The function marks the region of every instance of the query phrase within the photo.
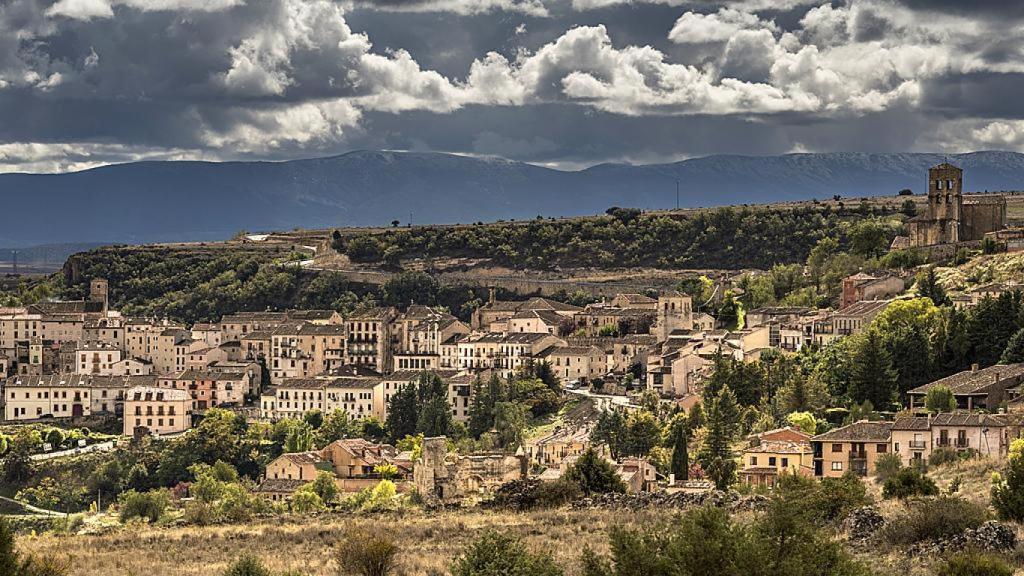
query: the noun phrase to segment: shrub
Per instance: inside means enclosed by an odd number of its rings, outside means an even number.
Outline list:
[[[382,532],[375,532],[360,530],[352,530],[347,533],[337,546],[336,558],[341,569],[347,574],[355,574],[359,576],[385,576],[394,570],[399,547],[390,536]]]
[[[811,503],[814,508],[818,510],[824,520],[834,522],[844,519],[852,510],[871,503],[872,499],[867,495],[867,488],[862,479],[853,473],[848,472],[839,478],[825,478],[821,480],[818,493]]]
[[[964,499],[952,496],[942,496],[936,498],[924,499],[908,503],[908,508],[906,512],[886,524],[881,533],[882,541],[888,542],[894,545],[907,545],[926,540],[933,540],[959,534],[969,528],[976,528],[988,519],[988,514],[984,507]]]
[[[374,511],[390,509],[394,508],[397,491],[396,485],[391,480],[381,480],[370,490],[368,498],[362,506],[363,510]]]
[[[1024,455],[1010,456],[1005,474],[994,476],[991,494],[991,502],[999,517],[1004,520],[1024,521]]]
[[[51,557],[37,557],[20,553],[16,550],[14,532],[4,517],[0,515],[0,575],[7,576],[63,576],[69,572],[68,562]]]
[[[584,495],[590,495],[596,493],[619,492],[625,492],[625,486],[621,479],[616,472],[612,464],[600,456],[592,448],[588,448],[579,458],[575,464],[566,470],[563,477],[568,481],[577,484]]]
[[[928,465],[932,467],[942,466],[943,465],[960,461],[963,457],[955,448],[941,447],[933,450],[928,459]]]
[[[323,501],[315,491],[302,488],[294,493],[290,503],[292,511],[301,514],[323,511],[326,507]]]
[[[939,492],[935,482],[916,467],[908,467],[901,469],[894,475],[886,481],[883,487],[883,497],[887,499],[893,498],[904,499],[914,496],[934,496]]]
[[[902,467],[902,461],[899,455],[895,453],[887,453],[878,456],[875,467],[876,481],[883,484],[898,473]]]
[[[155,490],[147,492],[138,492],[133,489],[120,495],[119,500],[121,506],[120,517],[120,522],[126,522],[134,518],[141,518],[153,523],[157,522],[162,516],[170,501],[169,493],[165,490]]]
[[[1014,568],[999,556],[994,554],[977,551],[967,551],[949,555],[939,566],[937,570],[937,576],[1013,576]]]
[[[222,576],[271,576],[271,572],[263,564],[259,559],[251,555],[244,555],[226,569]]]
[[[528,551],[523,543],[511,536],[491,531],[487,531],[468,546],[464,552],[451,566],[451,576],[563,576],[564,572],[554,562],[549,554],[541,553],[536,554]]]
[[[925,399],[925,405],[928,411],[939,413],[956,411],[957,403],[952,391],[948,386],[938,385],[928,390]]]

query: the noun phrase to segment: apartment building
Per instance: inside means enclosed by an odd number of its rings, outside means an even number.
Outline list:
[[[182,433],[191,428],[191,399],[187,393],[181,390],[146,386],[136,386],[126,391],[123,428],[123,435],[130,436],[141,434],[153,434],[162,435]]]

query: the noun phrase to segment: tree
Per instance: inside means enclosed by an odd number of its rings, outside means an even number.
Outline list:
[[[677,480],[688,480],[689,464],[688,442],[690,434],[688,422],[685,415],[681,414],[674,419],[672,426],[672,449],[671,470]]]
[[[809,412],[793,412],[787,415],[786,420],[789,425],[798,427],[805,433],[813,435],[817,428],[817,422],[813,414]]]
[[[313,430],[311,426],[304,421],[299,421],[296,425],[292,427],[287,436],[284,443],[283,449],[285,453],[307,452],[313,448]]]
[[[522,445],[527,422],[525,406],[516,402],[498,402],[494,408],[494,428],[497,432],[499,441],[502,447],[509,450],[514,450]]]
[[[928,411],[938,413],[955,411],[957,407],[957,402],[952,391],[948,386],[942,385],[936,385],[928,390],[925,397],[925,406]]]
[[[315,447],[322,448],[335,441],[356,436],[358,423],[351,420],[347,411],[337,408],[325,416],[322,423],[317,429],[315,433]]]
[[[620,412],[615,410],[602,412],[598,418],[598,421],[591,433],[591,441],[595,444],[604,444],[608,446],[613,458],[619,458],[622,454],[626,443],[627,429],[626,420]]]
[[[332,472],[324,471],[319,471],[313,481],[307,485],[313,492],[317,494],[325,505],[330,505],[334,503],[339,494],[339,490],[335,481],[335,476]]]
[[[469,419],[468,424],[468,433],[472,438],[479,439],[481,435],[493,427],[493,406],[489,401],[488,389],[484,387],[482,380],[478,376],[474,381],[471,388],[471,399],[468,414]]]
[[[398,307],[404,309],[412,304],[428,304],[437,301],[441,286],[435,277],[425,272],[402,272],[386,282],[382,288],[383,296],[382,300],[385,305]]]
[[[415,436],[417,432],[419,407],[419,401],[415,383],[410,383],[398,389],[392,396],[389,402],[385,427],[391,440],[395,442],[408,436]]]
[[[652,448],[661,444],[662,436],[661,424],[653,414],[646,410],[641,410],[630,415],[626,421],[626,434],[620,447],[620,452],[626,455],[644,457],[648,455]]]
[[[448,434],[452,427],[452,419],[451,408],[448,397],[448,385],[434,372],[425,372],[420,375],[418,386],[418,401],[419,413],[417,419],[416,431],[428,437],[444,436]]]
[[[715,319],[727,328],[737,328],[740,321],[741,306],[736,301],[732,293],[727,291],[723,300],[722,304],[719,308]]]
[[[869,401],[876,407],[888,407],[896,397],[897,375],[891,364],[891,360],[878,331],[872,327],[869,330],[858,336],[853,348],[848,389],[850,398],[856,402]]]
[[[917,213],[917,205],[913,200],[907,199],[902,203],[901,208],[902,213],[909,218],[913,218]]]
[[[1013,335],[1008,342],[1006,347],[1003,352],[1000,359],[1000,364],[1011,364],[1024,362],[1024,327]]]
[[[941,306],[949,304],[948,296],[938,280],[935,266],[931,266],[917,275],[918,294],[923,297],[929,298],[936,306]]]
[[[375,262],[380,260],[383,254],[383,248],[379,241],[371,236],[357,236],[345,244],[345,254],[352,260],[356,262]]]
[[[850,253],[867,258],[877,257],[883,255],[889,247],[889,240],[887,236],[887,232],[877,220],[862,220],[853,226],[849,236]]]
[[[1024,458],[1019,453],[1009,459],[1007,466],[1003,474],[994,477],[991,492],[991,499],[992,505],[1001,519],[1019,522],[1024,521]]]
[[[707,420],[707,435],[698,456],[698,460],[704,470],[720,490],[727,490],[735,480],[737,465],[733,456],[731,444],[734,438],[736,426],[729,421],[729,405],[731,397],[728,393],[728,388],[724,388],[710,405],[708,409]]]
[[[625,486],[619,477],[613,465],[601,456],[591,447],[584,451],[573,465],[564,472],[563,477],[568,481],[578,484],[582,492],[586,495],[611,492],[625,492]]]

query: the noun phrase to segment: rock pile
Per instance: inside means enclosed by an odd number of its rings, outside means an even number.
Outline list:
[[[883,517],[874,506],[863,506],[852,511],[844,522],[844,526],[848,533],[851,540],[864,540],[872,536],[884,525],[885,521]]]
[[[1013,549],[1016,544],[1016,535],[1013,529],[1006,525],[995,521],[988,521],[977,528],[969,529],[960,534],[933,542],[917,544],[911,548],[911,554],[917,555],[934,554],[941,554],[947,551],[966,549],[970,548],[995,551],[1004,551]]]
[[[741,496],[735,492],[715,491],[693,493],[678,493],[670,494],[658,492],[624,493],[611,493],[595,495],[572,502],[572,507],[576,509],[623,509],[634,510],[646,508],[673,508],[680,509],[698,507],[707,505],[744,510],[758,510],[763,508],[767,502],[767,497],[760,495]]]

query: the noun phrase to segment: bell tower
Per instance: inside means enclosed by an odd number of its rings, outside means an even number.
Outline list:
[[[928,198],[928,213],[935,222],[942,227],[938,243],[950,243],[959,241],[963,207],[963,170],[948,163],[943,163],[929,169]]]

